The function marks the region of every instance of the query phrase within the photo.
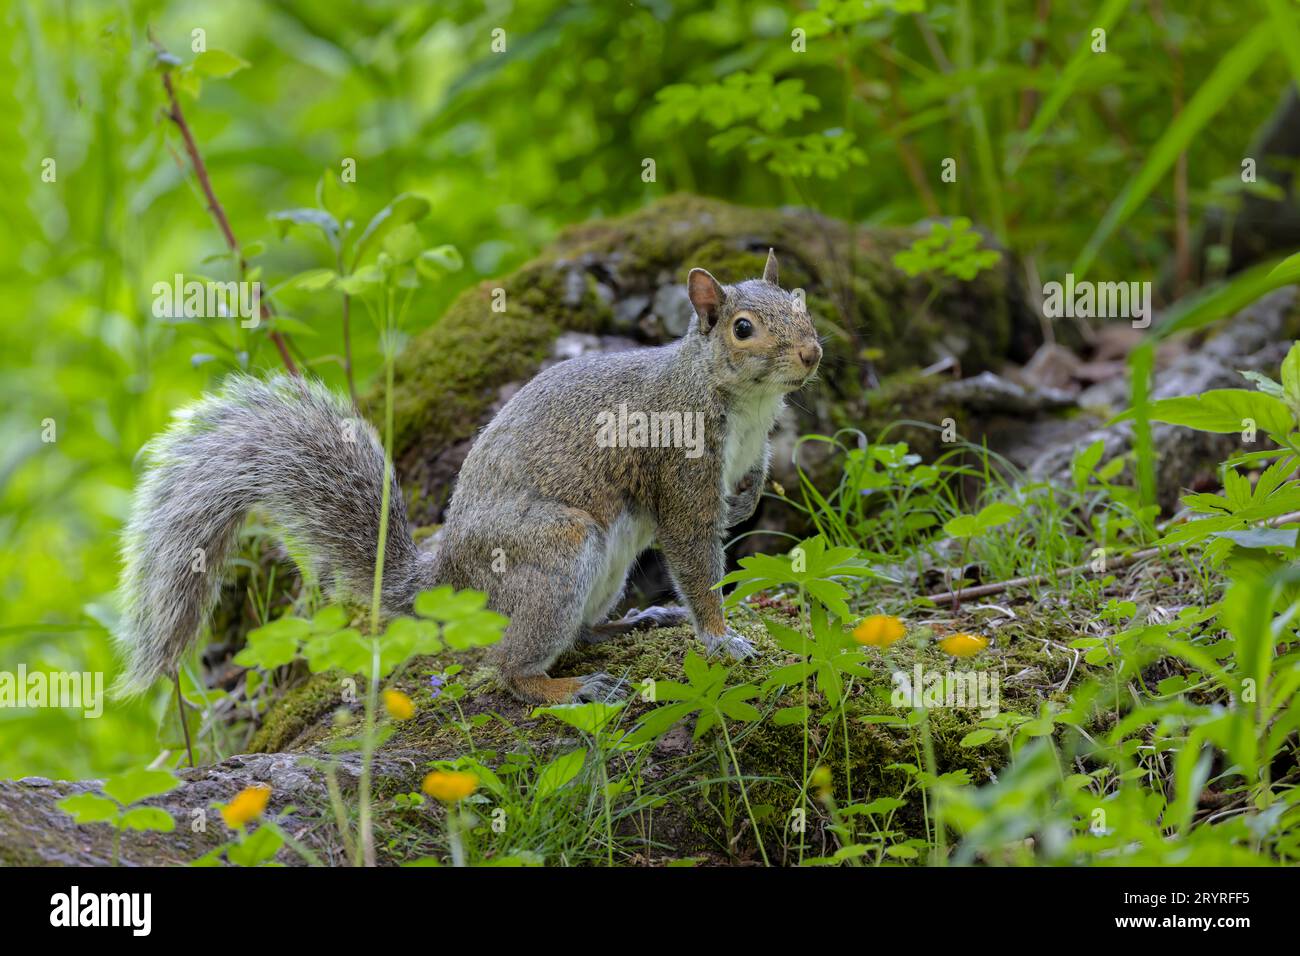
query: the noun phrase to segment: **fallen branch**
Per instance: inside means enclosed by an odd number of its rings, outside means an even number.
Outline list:
[[[169,99],[169,107],[164,115],[178,128],[197,179],[207,201],[208,207],[220,230],[228,248],[237,261],[240,280],[244,282],[247,266],[238,241],[234,234],[223,206],[215,195],[207,170],[192,133],[184,117],[175,91],[170,69],[164,69],[161,74],[163,85]],[[294,376],[300,375],[297,366],[289,352],[287,339],[274,329],[268,329],[268,336],[275,345],[287,370]],[[259,295],[261,319],[269,320],[275,315],[269,304]],[[165,49],[151,37],[151,41],[160,55],[167,55]]]
[[[1088,575],[1110,572],[1159,555],[1163,549],[1158,546],[1123,555],[1108,563],[1102,572],[1094,571],[1091,563],[1064,568],[1056,572],[1027,576],[956,590],[949,590],[926,595],[928,599],[940,604],[946,601],[956,606],[963,599],[986,597],[1016,588],[1046,583],[1079,574]],[[1265,522],[1266,526],[1275,527],[1292,522],[1300,521],[1300,510],[1272,518]]]

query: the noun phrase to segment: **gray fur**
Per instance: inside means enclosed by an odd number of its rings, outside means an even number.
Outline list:
[[[145,447],[147,466],[136,493],[124,540],[121,590],[124,616],[118,635],[129,665],[117,685],[118,693],[140,693],[162,675],[171,674],[204,625],[219,593],[224,566],[244,520],[253,508],[264,510],[311,563],[319,581],[336,593],[368,597],[372,588],[384,466],[383,450],[374,429],[320,383],[280,377],[267,381],[235,374],[217,395],[207,396],[178,415],[178,420]],[[393,480],[382,600],[389,612],[403,611],[429,578],[430,556],[420,555],[412,541],[399,488]],[[202,552],[201,570],[196,570],[196,548]]]
[[[711,588],[723,575],[722,533],[727,526],[752,514],[765,481],[770,451],[766,439],[785,395],[811,378],[821,354],[814,327],[790,296],[767,278],[724,287],[702,270],[693,270],[687,287],[698,315],[683,338],[667,346],[571,359],[543,371],[516,394],[477,438],[461,470],[436,556],[419,551],[411,540],[400,495],[395,487],[382,597],[386,613],[403,613],[417,592],[436,583],[486,591],[490,606],[511,618],[495,654],[505,685],[523,699],[542,701],[600,696],[612,689],[604,675],[556,681],[546,674],[558,656],[606,622],[639,552],[656,540],[704,646],[744,657],[753,649],[725,624],[720,593]],[[350,410],[322,386],[279,377],[267,383],[239,375],[153,442],[126,538],[123,590],[127,612],[121,636],[130,662],[121,686],[137,691],[174,669],[203,626],[219,589],[221,569],[247,512],[260,505],[300,547],[327,586],[344,593],[369,594],[385,458],[373,429],[356,419],[356,442],[341,440]],[[692,459],[673,447],[600,447],[595,415],[622,405],[645,412],[699,413],[704,424],[704,453]],[[189,573],[191,548],[207,550],[207,574]],[[755,329],[745,342],[732,333],[742,311]],[[770,254],[764,276],[776,279],[776,257]]]

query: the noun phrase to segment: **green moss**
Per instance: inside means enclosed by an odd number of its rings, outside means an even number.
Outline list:
[[[343,690],[342,675],[330,672],[314,675],[290,690],[270,708],[249,745],[249,753],[270,753],[302,748],[307,741],[303,737],[318,737],[328,733],[328,726],[324,720],[325,716],[343,704]]]
[[[939,428],[946,417],[963,424],[968,418],[958,404],[940,400],[934,376],[924,376],[916,369],[906,369],[885,379],[878,388],[864,395],[860,411],[854,416],[842,412],[837,416],[836,427],[859,428],[872,440],[883,434],[885,442],[907,441],[910,449],[928,462],[952,448],[943,444]],[[927,428],[904,424],[905,420],[922,422],[935,427]]]

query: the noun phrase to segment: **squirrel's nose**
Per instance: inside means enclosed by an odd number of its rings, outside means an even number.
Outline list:
[[[822,350],[821,345],[815,342],[798,350],[798,356],[805,368],[812,369],[818,364],[822,355]]]

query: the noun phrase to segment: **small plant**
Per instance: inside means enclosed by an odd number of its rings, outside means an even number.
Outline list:
[[[930,233],[914,241],[909,248],[894,255],[892,262],[910,278],[925,274],[956,278],[963,281],[971,281],[981,272],[994,267],[1002,258],[997,250],[982,248],[982,236],[972,228],[971,219],[956,216],[950,223],[940,222],[932,223]]]
[[[99,823],[106,823],[114,829],[113,866],[120,865],[120,836],[125,830],[163,832],[172,832],[176,826],[172,815],[162,808],[135,805],[145,800],[165,794],[180,786],[181,781],[169,771],[142,768],[128,771],[108,779],[102,789],[103,795],[90,792],[73,795],[59,802],[58,807],[70,815],[79,825]]]

